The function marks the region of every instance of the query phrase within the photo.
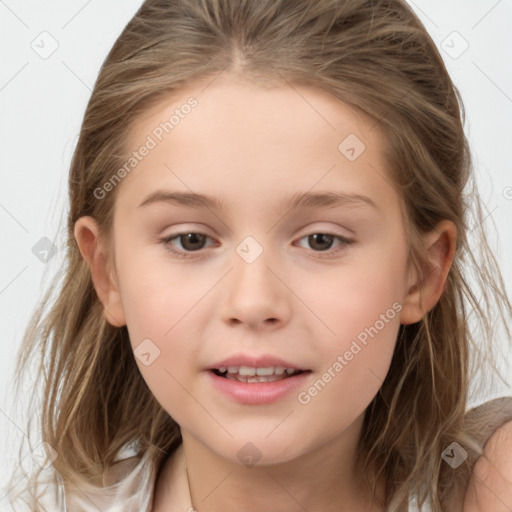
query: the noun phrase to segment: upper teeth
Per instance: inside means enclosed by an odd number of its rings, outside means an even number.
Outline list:
[[[285,372],[288,374],[294,373],[297,370],[293,368],[279,367],[258,367],[260,368],[241,366],[231,366],[227,367],[221,367],[218,369],[221,374],[226,372],[235,374],[237,373],[241,376],[255,376],[253,375],[265,376],[274,375],[272,374],[280,375]]]

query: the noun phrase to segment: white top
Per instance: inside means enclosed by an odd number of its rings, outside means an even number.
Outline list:
[[[48,478],[47,487],[39,503],[44,506],[43,510],[54,512],[108,512],[152,512],[152,505],[155,488],[157,468],[151,462],[147,454],[139,459],[135,455],[134,450],[125,445],[116,458],[123,466],[122,479],[116,484],[101,488],[91,486],[78,489],[68,489],[66,493],[62,480],[51,467],[43,471],[43,475]],[[172,456],[169,470],[170,478],[170,486],[173,490],[173,501],[167,509],[171,512],[190,512],[194,510],[192,506],[182,443]],[[0,510],[19,512],[32,512],[33,509],[20,502],[17,494],[18,500],[5,509],[7,499],[0,501]],[[414,500],[410,499],[409,512],[431,512],[431,508],[424,505],[420,511]],[[393,512],[395,504],[391,503],[388,511]],[[56,486],[55,479],[59,482]]]

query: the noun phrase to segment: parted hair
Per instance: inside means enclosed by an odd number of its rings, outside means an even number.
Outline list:
[[[41,438],[59,454],[52,467],[63,481],[75,486],[84,481],[102,483],[120,448],[136,439],[138,454],[149,454],[159,468],[181,441],[179,427],[153,396],[137,368],[126,327],[110,326],[74,237],[74,222],[83,216],[94,216],[107,243],[110,238],[117,188],[99,200],[94,193],[125,162],[127,133],[141,115],[190,82],[231,72],[264,88],[283,83],[320,88],[372,118],[385,140],[385,158],[391,182],[399,193],[408,232],[410,264],[423,271],[426,260],[420,237],[446,218],[457,227],[456,254],[439,301],[418,323],[400,326],[392,362],[382,386],[367,408],[357,454],[366,475],[372,467],[387,480],[385,510],[392,498],[399,501],[398,511],[406,512],[410,493],[421,503],[428,498],[434,512],[450,511],[450,494],[458,482],[466,481],[477,458],[483,453],[478,431],[494,413],[472,420],[467,415],[471,381],[484,362],[494,369],[492,356],[498,324],[511,339],[506,325],[512,309],[485,231],[490,222],[475,187],[469,147],[464,131],[464,107],[434,42],[410,7],[403,0],[146,0],[123,30],[101,67],[84,115],[69,174],[69,204],[65,263],[44,296],[27,328],[17,362],[18,382],[36,360],[42,393],[39,423]],[[443,451],[455,441],[469,453],[467,459],[455,472],[442,458]],[[38,474],[33,474],[27,484],[36,491]]]

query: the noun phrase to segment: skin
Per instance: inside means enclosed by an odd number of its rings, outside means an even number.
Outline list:
[[[137,149],[156,126],[193,95],[200,104],[144,158],[116,189],[113,239],[115,268],[107,267],[106,249],[94,218],[82,217],[75,224],[75,238],[88,264],[108,321],[115,326],[127,325],[133,349],[149,337],[161,353],[148,367],[136,360],[143,377],[159,402],[180,425],[193,506],[201,512],[236,511],[243,502],[245,511],[254,512],[272,508],[281,512],[352,510],[375,510],[354,459],[364,414],[388,372],[400,324],[416,323],[439,299],[455,251],[455,226],[446,220],[424,238],[430,261],[423,281],[407,263],[408,245],[399,196],[392,187],[383,156],[384,140],[372,120],[331,95],[313,88],[284,85],[265,90],[231,75],[222,75],[205,89],[206,82],[194,82],[138,119],[126,140],[129,152]],[[299,403],[296,391],[269,405],[240,405],[221,394],[211,386],[205,367],[235,353],[272,354],[312,371],[301,390],[307,390],[348,348],[359,333],[373,324],[396,302],[402,309],[307,405]],[[333,207],[311,207],[282,212],[284,201],[295,192],[337,191],[368,196],[376,207],[363,202]],[[217,212],[162,202],[142,207],[137,206],[156,189],[209,194],[225,201],[225,210]],[[209,237],[190,258],[180,258],[168,251],[169,245],[186,254],[186,239],[165,244],[160,239],[179,232],[204,233]],[[353,163],[337,149],[348,134],[356,134],[367,148]],[[248,264],[235,250],[246,236],[252,236],[264,250],[254,262]],[[166,510],[171,500],[165,467],[157,482],[154,510]],[[328,232],[354,240],[348,246],[333,238],[328,258],[308,235]],[[254,467],[243,466],[236,453],[250,440],[263,455]],[[383,480],[377,481],[378,497],[383,500]]]
[[[463,508],[464,512],[494,512],[511,510],[512,504],[512,420],[501,426],[486,442],[483,455],[478,459],[474,466],[472,476],[468,484]]]

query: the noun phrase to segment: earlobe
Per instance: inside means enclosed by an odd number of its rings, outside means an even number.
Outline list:
[[[411,272],[411,279],[401,314],[401,323],[405,325],[417,322],[430,310],[434,307],[444,291],[447,277],[455,256],[456,242],[456,227],[454,223],[443,219],[434,230],[424,235],[423,242],[426,251],[428,262],[421,273]]]
[[[87,263],[90,271],[92,280],[98,297],[103,305],[105,317],[110,324],[116,327],[120,327],[126,324],[125,317],[120,295],[114,275],[108,264],[107,253],[100,236],[99,226],[94,218],[89,216],[82,216],[75,222],[74,231],[74,236],[82,256]]]

